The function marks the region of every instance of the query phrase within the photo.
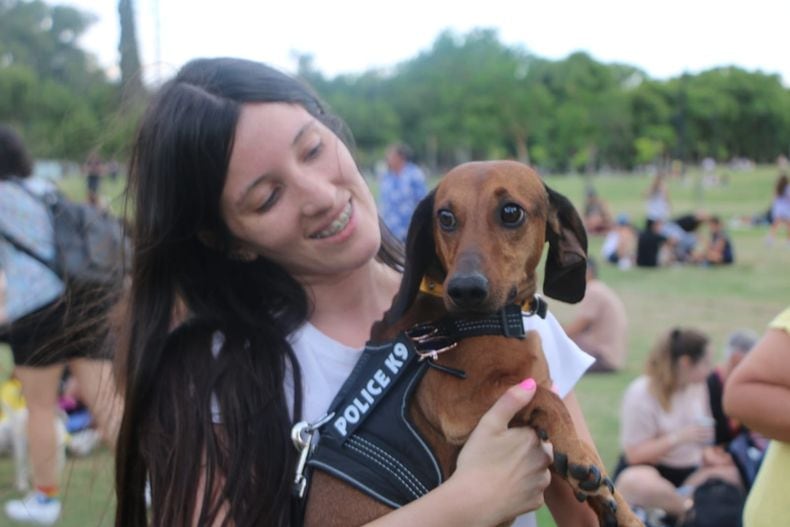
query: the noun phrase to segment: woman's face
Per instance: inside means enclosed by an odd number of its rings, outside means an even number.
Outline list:
[[[300,281],[307,283],[350,272],[371,261],[377,252],[381,241],[375,202],[348,149],[337,136],[299,105],[283,103],[257,103],[243,105],[238,123],[226,181],[221,199],[221,207],[224,220],[241,249],[259,254],[281,265]]]
[[[709,350],[706,348],[704,353],[695,364],[687,354],[679,358],[679,374],[681,378],[682,384],[691,384],[704,382],[707,378],[711,371],[712,367]]]

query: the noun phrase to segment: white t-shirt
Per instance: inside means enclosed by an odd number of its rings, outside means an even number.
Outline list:
[[[362,350],[347,346],[327,336],[309,322],[292,334],[289,339],[301,368],[303,389],[303,405],[302,418],[311,423],[326,414],[329,405],[350,373],[361,354]],[[535,316],[523,316],[526,331],[535,330],[539,332],[543,349],[548,362],[550,374],[562,397],[566,396],[593,362],[593,358],[582,351],[564,332],[552,313],[548,313],[545,319]],[[290,370],[286,376],[285,386],[289,407],[293,413],[293,378]],[[534,512],[519,517],[514,524],[515,527],[531,527],[536,525]]]
[[[303,396],[302,420],[313,422],[325,415],[331,402],[349,375],[363,351],[343,344],[327,336],[312,324],[308,322],[288,337],[301,368]],[[545,319],[535,316],[523,316],[525,331],[536,330],[541,338],[542,347],[548,363],[550,375],[561,397],[566,396],[594,361],[592,357],[585,353],[567,336],[554,316],[549,311]],[[288,367],[284,383],[289,410],[293,416],[293,371]],[[534,512],[520,516],[514,523],[513,527],[533,527],[537,525]],[[216,396],[212,394],[211,406],[214,423],[222,423],[221,414]],[[215,356],[220,352],[224,339],[221,333],[215,333],[212,342],[212,351]]]

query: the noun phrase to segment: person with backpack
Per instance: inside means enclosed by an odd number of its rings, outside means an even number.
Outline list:
[[[102,355],[105,348],[98,324],[93,327],[86,322],[100,320],[100,303],[78,294],[61,270],[65,268],[57,263],[63,252],[56,242],[56,231],[66,223],[57,227],[45,197],[56,195],[56,188],[48,181],[31,176],[32,162],[20,137],[10,126],[0,124],[0,268],[4,271],[6,286],[0,326],[4,328],[2,339],[10,345],[18,378],[28,407],[27,435],[33,490],[27,497],[6,502],[5,514],[17,522],[52,525],[62,513],[59,492],[60,475],[57,466],[55,421],[60,380],[66,363],[83,388],[86,401],[108,444],[114,445],[121,405],[114,386],[110,360]]]

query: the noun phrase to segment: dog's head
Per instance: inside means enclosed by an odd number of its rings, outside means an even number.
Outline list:
[[[412,218],[406,245],[407,261],[402,284],[395,303],[387,318],[394,321],[413,303],[423,276],[442,284],[445,308],[452,313],[491,313],[510,303],[521,304],[536,292],[536,271],[542,256],[544,244],[549,243],[543,287],[547,296],[567,302],[578,302],[584,296],[585,284],[587,240],[582,221],[568,199],[548,188],[530,167],[510,160],[466,163],[451,170],[418,206]]]

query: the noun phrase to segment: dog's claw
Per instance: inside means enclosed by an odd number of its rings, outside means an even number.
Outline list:
[[[548,434],[546,430],[542,429],[537,429],[537,434],[542,441],[544,441],[548,440]]]
[[[567,476],[568,466],[568,462],[567,455],[554,451],[554,461],[553,465],[555,470],[560,476],[565,477]]]
[[[570,464],[568,468],[569,468],[569,472],[572,477],[578,480],[586,480],[589,474],[589,468],[590,467],[576,464]]]
[[[608,488],[610,493],[614,494],[614,485],[612,481],[609,477],[605,477],[603,481],[603,482],[607,487]]]
[[[575,494],[576,499],[580,502],[584,502],[586,501],[588,496],[584,492],[578,491]]]
[[[602,526],[605,527],[618,527],[618,522],[616,516],[612,514],[608,514],[604,515]]]
[[[578,485],[582,490],[591,492],[597,490],[601,484],[601,472],[594,464],[586,467],[571,466],[571,475],[580,481]]]

